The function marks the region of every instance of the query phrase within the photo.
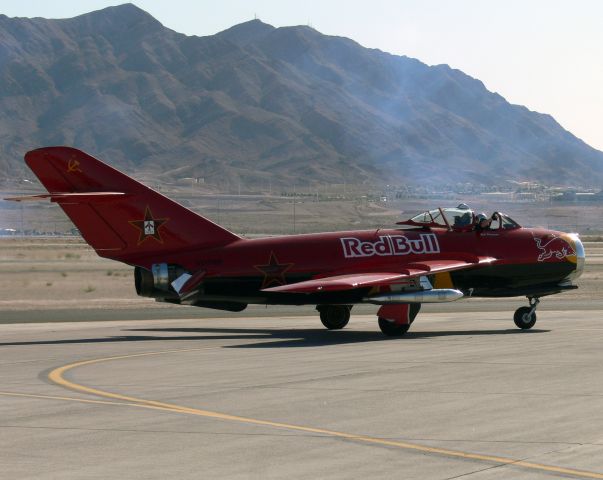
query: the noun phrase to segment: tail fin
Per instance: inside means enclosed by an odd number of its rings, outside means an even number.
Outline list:
[[[241,238],[104,163],[81,151],[68,147],[47,147],[28,152],[25,156],[25,161],[49,192],[51,200],[58,203],[80,231],[83,237],[101,256],[134,263],[136,259],[152,258],[158,254],[175,251],[187,247],[208,248],[225,245]]]

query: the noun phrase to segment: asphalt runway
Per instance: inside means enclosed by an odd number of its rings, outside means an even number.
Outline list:
[[[533,331],[516,330],[510,310],[490,312],[435,312],[420,315],[407,336],[388,340],[379,332],[373,315],[355,315],[344,331],[325,331],[315,316],[290,316],[52,323],[5,324],[0,326],[0,468],[2,479],[119,479],[212,478],[244,479],[321,478],[488,479],[603,478],[603,316],[601,310],[543,310]]]

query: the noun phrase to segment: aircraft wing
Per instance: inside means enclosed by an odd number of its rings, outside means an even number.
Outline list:
[[[403,280],[420,276],[469,268],[495,261],[493,257],[476,257],[475,261],[438,259],[406,264],[399,272],[383,272],[351,273],[318,278],[300,282],[269,288],[261,290],[267,292],[294,293],[303,293],[307,294],[330,291],[341,291],[366,287],[383,286],[393,284]]]

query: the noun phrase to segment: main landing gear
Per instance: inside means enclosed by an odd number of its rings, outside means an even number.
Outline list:
[[[353,305],[319,305],[315,308],[319,311],[321,321],[326,328],[330,330],[342,329],[348,324],[350,317],[350,312]]]
[[[377,314],[379,327],[385,336],[402,336],[408,331],[412,323],[419,312],[421,307],[421,303],[416,303],[412,304],[391,304],[382,306]]]
[[[421,308],[421,304],[388,304],[381,306],[377,314],[379,327],[384,334],[388,336],[400,336],[405,334],[409,329],[416,316]],[[335,330],[344,328],[349,322],[352,305],[317,305],[316,309],[319,311],[321,321],[326,328],[330,330]]]
[[[410,327],[410,323],[402,324],[396,323],[395,321],[389,320],[383,317],[378,317],[378,324],[381,332],[387,336],[402,336],[408,331]]]
[[[531,329],[535,324],[537,320],[536,309],[540,301],[538,297],[528,297],[529,303],[529,307],[524,306],[519,308],[515,311],[514,317],[514,321],[517,327],[524,330]]]

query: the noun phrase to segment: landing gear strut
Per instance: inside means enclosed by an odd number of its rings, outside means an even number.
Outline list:
[[[342,329],[348,324],[350,317],[351,305],[319,305],[316,307],[319,312],[321,321],[326,328],[330,330]]]
[[[530,307],[521,307],[516,310],[514,316],[514,321],[517,327],[521,329],[527,330],[532,328],[536,322],[537,318],[536,313],[536,309],[540,301],[538,297],[528,297]]]

